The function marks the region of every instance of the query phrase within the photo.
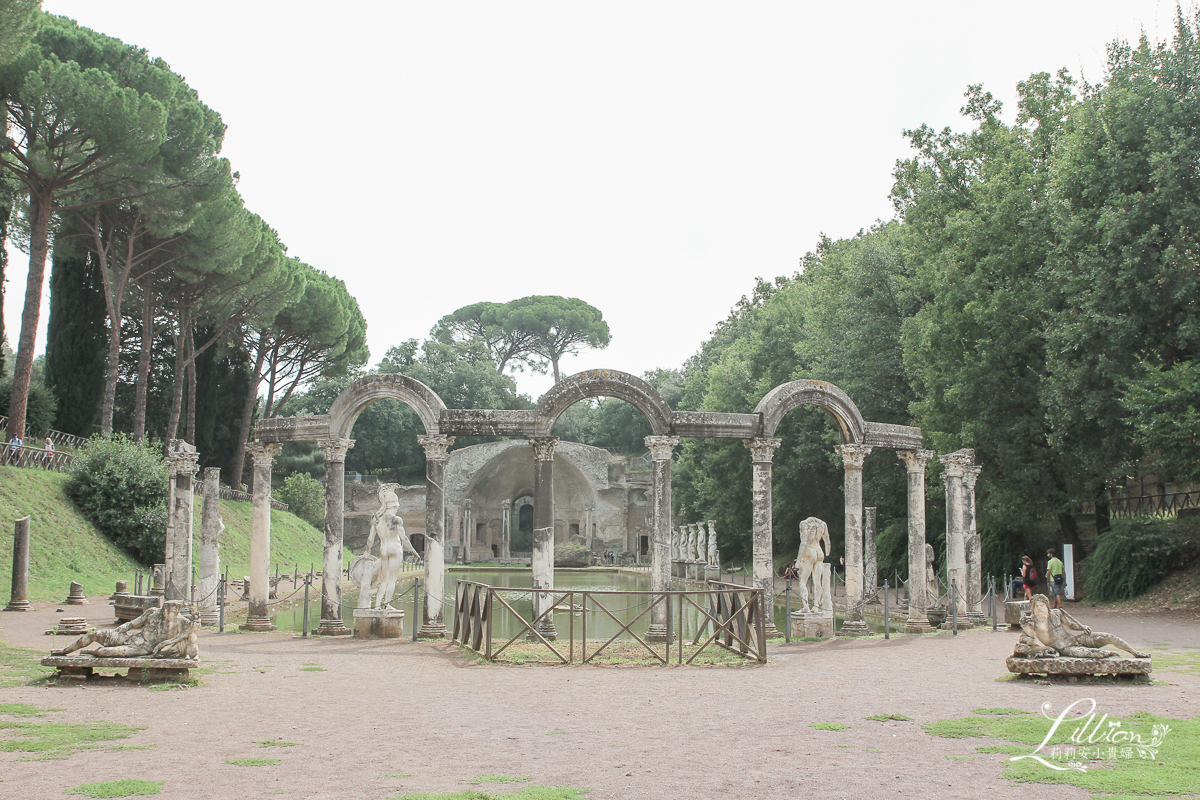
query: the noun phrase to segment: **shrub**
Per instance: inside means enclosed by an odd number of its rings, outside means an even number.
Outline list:
[[[1096,550],[1088,559],[1085,586],[1089,599],[1096,601],[1112,601],[1132,598],[1152,587],[1174,569],[1186,566],[1200,555],[1200,544],[1194,520],[1164,520],[1143,518],[1113,520],[1111,530],[1099,536]]]
[[[290,511],[319,529],[323,529],[325,517],[325,490],[323,484],[306,473],[297,473],[288,477],[277,494],[278,499],[288,505]]]
[[[150,445],[137,443],[120,434],[108,439],[94,436],[75,458],[65,490],[86,518],[94,523],[106,537],[129,552],[142,564],[151,565],[164,556],[167,519],[168,472],[160,450]]]

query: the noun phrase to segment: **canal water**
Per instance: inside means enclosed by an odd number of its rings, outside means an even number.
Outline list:
[[[445,584],[445,622],[449,628],[453,626],[452,607],[458,581],[472,581],[507,589],[499,594],[524,619],[532,619],[532,572],[526,569],[480,567],[447,570]],[[586,617],[588,639],[606,639],[620,632],[621,626],[633,623],[631,629],[643,637],[649,624],[649,595],[589,596]],[[556,592],[571,589],[594,591],[650,591],[650,577],[645,573],[590,568],[577,570],[558,569],[555,573]],[[553,615],[559,638],[565,638],[573,623],[576,638],[582,636],[584,613],[581,609],[568,609],[570,599],[563,598]],[[522,625],[497,601],[493,606],[493,638],[506,640],[522,631]],[[272,621],[281,630],[302,631],[304,605],[300,603],[273,616]],[[393,601],[392,606],[405,612],[405,633],[410,636],[414,606],[411,580]],[[700,625],[707,621],[698,609],[683,601],[683,635],[692,638]],[[347,627],[352,627],[357,593],[351,590],[343,593],[342,617]],[[312,587],[309,606],[309,630],[314,629],[320,622],[320,602],[317,583]],[[774,612],[775,623],[782,635],[786,624],[785,597],[777,597]],[[883,618],[867,616],[865,621],[872,632],[883,633]],[[679,625],[679,597],[672,600],[672,628]],[[677,582],[676,590],[703,589],[703,585]],[[841,628],[842,613],[835,611],[835,628]],[[583,597],[576,595],[573,604],[582,605]],[[792,609],[796,609],[797,599],[792,596]]]

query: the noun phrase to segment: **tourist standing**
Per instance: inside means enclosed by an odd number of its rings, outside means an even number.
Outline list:
[[[1031,600],[1037,579],[1037,572],[1030,557],[1026,555],[1022,557],[1022,570],[1021,575],[1024,592],[1024,600]]]
[[[1056,557],[1056,548],[1049,548],[1046,555],[1048,559],[1046,572],[1050,597],[1053,607],[1059,609],[1063,608],[1063,598],[1065,587],[1065,570],[1063,562]]]
[[[8,462],[15,465],[19,462],[20,453],[23,442],[20,436],[14,433],[8,444],[7,459]]]
[[[44,443],[43,466],[48,469],[51,465],[55,451],[54,444],[50,437],[46,437]]]

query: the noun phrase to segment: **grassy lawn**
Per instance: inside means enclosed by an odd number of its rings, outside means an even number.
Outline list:
[[[76,752],[97,747],[106,742],[127,738],[143,728],[102,721],[69,723],[44,718],[59,709],[41,709],[21,704],[7,704],[0,708],[0,751],[26,753],[22,760],[64,759]]]

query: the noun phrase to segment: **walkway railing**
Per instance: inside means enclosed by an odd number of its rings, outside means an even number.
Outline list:
[[[72,454],[54,451],[48,452],[40,448],[21,446],[17,448],[3,443],[0,458],[0,464],[10,466],[29,468],[38,468],[62,472],[69,470],[73,460]]]
[[[219,486],[219,497],[223,499],[238,501],[253,501],[253,496],[251,493],[239,491],[223,485]],[[270,502],[273,509],[284,511],[290,510],[288,504],[275,500],[273,497]]]
[[[708,646],[713,644],[759,662],[766,662],[765,641],[764,592],[760,589],[711,581],[707,590],[685,591],[601,591],[570,589],[527,589],[527,594],[539,593],[547,608],[532,619],[525,618],[509,601],[514,589],[458,580],[453,612],[453,640],[493,661],[522,637],[544,645],[561,665],[575,662],[575,614],[580,614],[579,647],[581,663],[590,663],[625,633],[641,646],[637,649],[663,665],[674,660],[680,664],[691,664]],[[668,604],[665,643],[652,642],[632,629],[635,625],[648,619],[652,609],[664,602]],[[568,609],[567,647],[546,637],[543,628],[555,610]],[[517,633],[504,641],[494,638],[495,617],[507,613],[516,623]],[[619,630],[610,636],[588,638],[589,615],[604,623],[615,622]],[[691,645],[696,649],[684,660],[684,626],[685,614],[699,620]],[[635,607],[643,609],[626,623],[615,613]]]
[[[26,425],[24,438],[28,440],[50,438],[55,445],[61,447],[69,447],[73,449],[82,449],[88,441],[87,437],[78,436],[55,430],[49,429],[35,436]],[[8,419],[7,415],[0,415],[0,428],[7,428]]]

